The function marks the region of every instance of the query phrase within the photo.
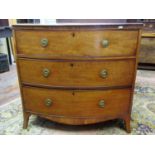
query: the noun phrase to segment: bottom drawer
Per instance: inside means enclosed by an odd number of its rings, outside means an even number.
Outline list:
[[[24,105],[26,111],[36,112],[37,113],[49,115],[63,116],[82,117],[107,117],[105,118],[112,117],[120,117],[128,112],[130,103],[131,91],[131,89],[127,89],[107,90],[61,90],[49,89],[30,87],[23,87],[23,91]]]

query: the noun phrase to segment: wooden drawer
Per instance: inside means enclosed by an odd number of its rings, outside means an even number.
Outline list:
[[[22,56],[34,57],[38,57],[42,58],[44,57],[48,58],[52,57],[53,58],[57,58],[59,57],[61,59],[65,57],[72,56],[100,57],[105,56],[131,56],[136,54],[137,43],[138,35],[138,30],[105,30],[99,31],[101,30],[92,31],[88,30],[70,31],[46,31],[40,30],[36,31],[28,30],[17,30],[19,31],[15,31],[16,39],[17,50],[17,54],[19,54]],[[48,39],[48,44],[46,47],[42,47],[41,44],[41,40],[45,38]],[[102,43],[103,40],[108,40],[108,46],[106,47],[103,46]],[[103,43],[106,44],[106,41]]]
[[[19,59],[18,62],[19,66],[18,64],[20,75],[21,81],[24,83],[45,85],[52,86],[70,86],[85,87],[98,86],[102,87],[103,86],[116,86],[131,85],[133,81],[134,76],[135,60],[133,59],[126,60],[108,61],[56,61],[34,60],[36,61],[29,59]],[[50,71],[49,75],[46,76],[46,70]]]
[[[128,113],[130,101],[131,91],[130,89],[107,90],[106,91],[96,90],[79,91],[65,90],[56,90],[46,89],[31,87],[23,87],[23,92],[24,104],[25,110],[48,115],[67,116],[88,117],[103,117],[107,118],[109,117],[124,116],[122,115]]]

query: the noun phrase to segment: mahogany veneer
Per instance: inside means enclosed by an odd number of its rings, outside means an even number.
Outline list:
[[[33,114],[61,123],[76,125],[97,123],[98,122],[119,118],[124,120],[127,132],[130,132],[130,119],[134,87],[136,74],[138,52],[141,33],[141,24],[92,24],[73,24],[41,25],[17,25],[13,26],[16,49],[17,66],[23,105],[24,121],[24,128],[27,128],[29,117],[32,113]]]

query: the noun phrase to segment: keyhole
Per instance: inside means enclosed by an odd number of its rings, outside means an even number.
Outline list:
[[[72,36],[75,37],[75,33],[72,33]]]
[[[75,94],[74,90],[72,93],[73,97]]]
[[[75,65],[72,63],[69,65],[72,67]]]

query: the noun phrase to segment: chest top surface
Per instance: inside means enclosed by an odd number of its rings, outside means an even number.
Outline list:
[[[90,29],[141,29],[143,25],[142,23],[57,23],[55,24],[50,25],[40,24],[19,24],[13,25],[13,28],[17,30],[18,29],[36,29],[34,30],[40,29],[38,30],[43,29],[51,29],[51,30],[56,28],[57,29],[85,29],[85,28]]]

